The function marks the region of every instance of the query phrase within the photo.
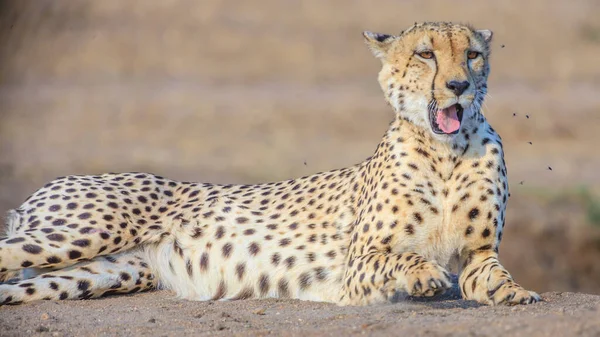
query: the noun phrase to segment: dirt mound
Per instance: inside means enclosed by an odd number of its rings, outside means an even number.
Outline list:
[[[598,336],[600,329],[600,296],[570,293],[542,293],[544,302],[528,306],[498,307],[481,306],[474,302],[458,300],[451,296],[435,301],[415,301],[405,300],[395,304],[361,307],[340,307],[330,304],[289,300],[256,300],[225,302],[193,302],[172,299],[171,294],[165,291],[124,297],[115,297],[96,300],[52,302],[40,302],[0,308],[0,336],[175,336],[230,336],[241,335],[264,336],[342,336],[346,335],[443,336],[456,335],[479,336]]]

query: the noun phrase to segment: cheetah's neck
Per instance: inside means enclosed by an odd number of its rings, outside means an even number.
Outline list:
[[[450,155],[459,156],[463,154],[469,142],[469,138],[466,132],[468,125],[464,125],[460,133],[456,135],[451,142],[445,142],[437,140],[431,135],[431,131],[424,128],[404,119],[398,113],[395,118],[391,123],[379,146],[376,153],[388,147],[390,152],[394,152],[397,148],[401,148],[407,145],[417,146],[416,147]]]

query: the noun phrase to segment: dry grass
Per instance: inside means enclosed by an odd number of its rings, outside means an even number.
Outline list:
[[[588,224],[584,200],[573,198],[554,204],[529,192],[538,188],[555,193],[561,188],[584,185],[593,193],[600,190],[598,145],[600,136],[596,129],[600,121],[600,62],[599,2],[546,0],[516,1],[333,1],[223,0],[69,1],[5,0],[0,3],[0,213],[17,205],[38,186],[58,175],[112,171],[148,171],[183,180],[248,183],[286,178],[353,164],[370,155],[391,118],[375,79],[379,66],[362,43],[360,31],[398,32],[416,21],[446,20],[467,22],[495,30],[493,64],[486,114],[505,141],[513,198],[509,210],[509,227],[504,244],[507,265],[523,284],[536,289],[584,290],[600,293],[598,271],[584,262],[600,256],[596,228]],[[548,237],[546,232],[555,227],[578,235]]]

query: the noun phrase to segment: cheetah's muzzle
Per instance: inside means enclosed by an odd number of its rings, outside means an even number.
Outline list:
[[[437,134],[458,134],[461,124],[464,110],[460,104],[455,104],[451,106],[443,109],[437,109],[430,112],[430,120],[433,132]]]

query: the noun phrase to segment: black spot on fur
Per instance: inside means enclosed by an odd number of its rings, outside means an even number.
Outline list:
[[[72,245],[73,245],[81,247],[86,247],[90,245],[90,240],[88,239],[79,239],[74,241],[73,240]]]
[[[51,256],[46,259],[46,261],[50,264],[57,264],[63,262],[61,261],[63,260],[56,256]]]
[[[270,286],[269,278],[267,274],[265,273],[263,273],[260,278],[259,281],[259,288],[261,296],[266,296],[269,290]]]
[[[482,237],[485,238],[489,237],[490,235],[490,230],[489,228],[485,228],[483,232],[482,233]]]
[[[229,258],[233,249],[233,245],[230,243],[226,243],[222,248],[222,254],[224,258]]]
[[[472,226],[468,226],[465,232],[465,236],[466,234],[467,236],[473,233],[474,229]]]
[[[70,250],[68,254],[69,258],[73,260],[76,259],[80,258],[82,255],[83,254],[79,251],[75,250]]]
[[[86,280],[79,280],[77,283],[78,288],[80,291],[84,291],[88,290],[90,286],[90,282]]]
[[[78,215],[78,218],[83,220],[88,219],[91,217],[91,214],[87,212],[85,212]]]
[[[26,244],[21,248],[26,252],[32,254],[38,254],[42,252],[42,248],[40,246],[32,244]]]
[[[209,257],[208,253],[204,252],[201,256],[200,263],[200,269],[201,271],[205,271],[208,269],[209,263]]]
[[[248,247],[249,252],[252,256],[256,256],[260,251],[260,247],[256,242],[252,242]]]
[[[478,208],[473,208],[469,213],[469,218],[470,220],[474,220],[478,217],[480,212]]]
[[[301,290],[306,290],[312,284],[312,280],[311,275],[307,272],[303,272],[298,278],[298,283]]]
[[[10,239],[5,242],[5,243],[9,244],[16,243],[24,242],[25,240],[26,239],[22,237],[18,237],[16,238]]]

